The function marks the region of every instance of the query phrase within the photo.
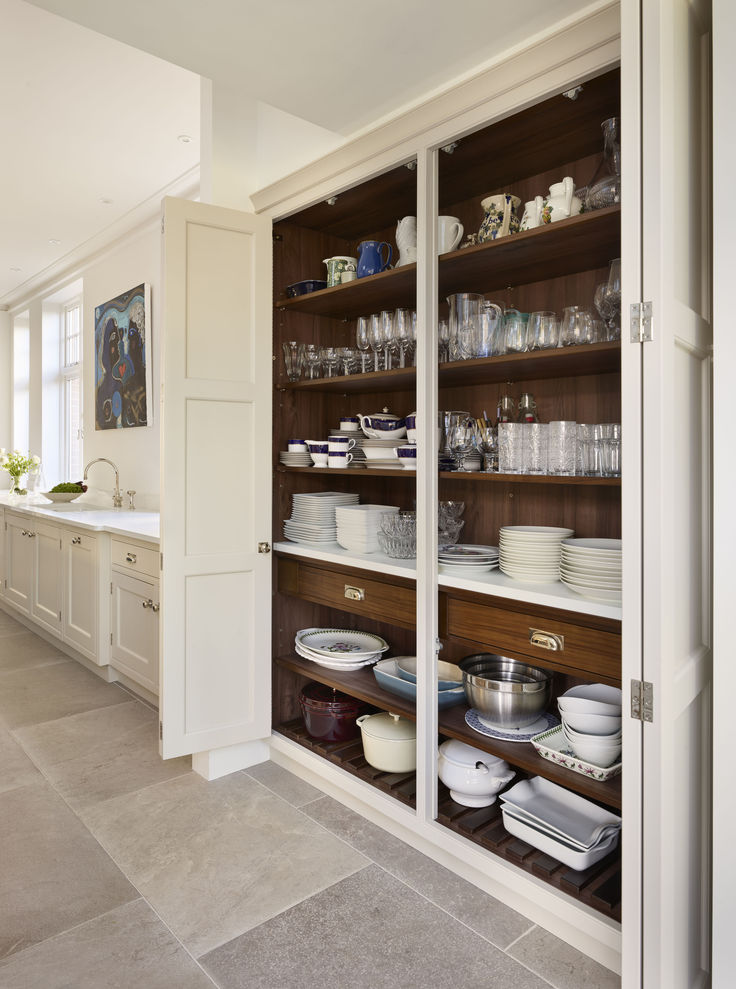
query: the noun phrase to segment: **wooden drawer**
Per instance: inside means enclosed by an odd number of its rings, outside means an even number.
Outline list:
[[[156,578],[160,576],[159,557],[159,551],[150,547],[144,547],[131,541],[126,541],[115,538],[111,539],[111,561],[112,565],[128,571]]]
[[[295,595],[305,600],[378,621],[387,622],[406,628],[414,629],[415,625],[416,593],[413,584],[392,582],[392,578],[383,576],[379,579],[370,578],[364,571],[340,569],[332,570],[327,566],[279,556],[278,565],[278,590],[283,593]]]
[[[495,598],[484,602],[448,596],[446,602],[444,627],[441,633],[450,637],[463,639],[497,653],[536,661],[541,665],[587,677],[601,676],[609,680],[621,680],[621,639],[619,623],[600,619],[587,620],[587,616],[576,617],[567,613],[524,610],[505,601],[502,607]],[[556,649],[546,648],[553,643],[557,645]]]

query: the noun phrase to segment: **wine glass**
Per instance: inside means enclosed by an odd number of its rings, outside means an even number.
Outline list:
[[[454,413],[450,414],[450,420],[448,432],[448,445],[458,464],[457,472],[469,472],[465,465],[466,457],[475,449],[476,441],[476,433],[475,420],[467,413]]]
[[[322,362],[326,373],[326,377],[333,377],[338,367],[340,359],[339,349],[332,347],[323,347],[321,353]]]
[[[438,340],[439,362],[444,363],[449,361],[449,322],[446,320],[439,320],[438,325]]]
[[[579,306],[568,306],[564,310],[560,331],[560,342],[562,346],[571,346],[590,343],[592,335],[592,315],[589,310]]]
[[[476,422],[477,447],[483,456],[483,468],[484,472],[498,472],[498,446],[497,431],[493,425],[492,421],[486,418],[479,418]]]
[[[389,310],[385,310],[380,313],[380,321],[384,355],[384,366],[386,370],[391,369],[391,351],[395,344],[394,316],[394,312]]]
[[[311,379],[321,378],[322,362],[321,348],[314,344],[310,343],[305,345],[304,357],[307,370],[307,377]]]
[[[359,316],[356,328],[356,345],[361,354],[361,372],[365,373],[366,369],[367,353],[370,349],[369,332],[370,320],[371,316]]]
[[[399,365],[402,369],[406,367],[406,354],[411,346],[412,327],[411,312],[407,309],[400,308],[395,311],[394,318],[394,332],[399,351]]]
[[[410,310],[410,320],[411,332],[409,346],[409,350],[411,357],[412,365],[416,367],[417,325],[417,314],[416,310]]]
[[[370,346],[374,354],[374,371],[379,371],[379,354],[383,348],[383,342],[381,314],[376,314],[371,315],[368,330],[368,338]]]

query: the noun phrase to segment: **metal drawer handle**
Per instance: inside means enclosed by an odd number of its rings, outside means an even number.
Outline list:
[[[344,587],[344,597],[350,600],[361,601],[365,599],[365,589],[354,586],[346,585]]]
[[[137,559],[137,558],[136,554],[131,553],[127,553],[125,558],[127,563],[135,564]]]
[[[564,651],[564,636],[531,628],[529,630],[529,640],[532,645],[541,648],[551,651]]]
[[[81,537],[80,536],[76,536],[72,538],[72,545],[80,545],[82,541]]]

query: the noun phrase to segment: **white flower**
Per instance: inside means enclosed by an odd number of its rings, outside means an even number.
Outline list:
[[[34,454],[31,458],[31,461],[34,467],[40,465],[41,461],[39,456],[35,455]]]

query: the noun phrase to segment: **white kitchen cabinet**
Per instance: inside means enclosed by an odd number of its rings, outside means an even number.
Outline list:
[[[0,507],[0,598],[5,597],[5,560],[6,556],[5,551],[5,543],[6,539],[5,532],[5,511],[4,507]]]
[[[65,528],[62,535],[63,555],[63,639],[72,645],[83,655],[99,665],[108,660],[100,656],[98,637],[99,619],[99,583],[98,538],[86,532]]]
[[[28,518],[11,512],[6,512],[5,523],[5,546],[6,558],[5,591],[6,600],[25,615],[31,617],[34,583],[34,565],[33,524]]]
[[[144,580],[113,571],[111,581],[112,599],[111,616],[112,622],[110,655],[113,666],[139,683],[152,693],[158,695],[159,641],[159,582],[155,580]]]
[[[708,778],[707,722],[709,601],[699,588],[708,584],[707,527],[708,464],[698,459],[702,437],[708,435],[707,372],[708,318],[699,226],[708,198],[693,157],[708,145],[686,130],[707,114],[706,11],[683,0],[628,0],[596,9],[558,34],[500,61],[479,76],[252,197],[258,212],[277,222],[302,213],[302,227],[325,232],[331,223],[318,217],[319,210],[335,207],[332,234],[346,221],[343,206],[357,185],[410,164],[416,168],[419,257],[416,273],[416,306],[420,330],[415,385],[421,442],[431,448],[438,400],[435,329],[444,278],[471,269],[464,259],[436,264],[435,228],[441,155],[452,145],[452,169],[462,161],[464,137],[622,65],[621,109],[624,157],[621,251],[623,274],[621,376],[616,402],[624,424],[624,485],[621,495],[624,549],[623,658],[618,675],[626,698],[633,682],[654,678],[655,712],[653,722],[625,717],[623,805],[623,922],[620,928],[563,891],[558,893],[441,826],[437,813],[436,753],[438,724],[433,678],[438,630],[434,461],[419,464],[416,493],[420,533],[416,574],[418,772],[410,807],[277,731],[271,742],[274,759],[323,782],[344,799],[570,942],[623,972],[624,989],[694,989],[707,979],[707,798],[700,781]],[[162,710],[174,713],[172,753],[257,739],[257,724],[247,716],[254,689],[262,706],[269,704],[270,654],[238,641],[243,616],[227,597],[210,629],[240,664],[220,671],[241,701],[210,693],[206,731],[186,730],[185,714],[195,702],[199,680],[187,672],[206,668],[210,642],[201,632],[218,589],[227,593],[235,583],[221,577],[246,571],[242,560],[226,559],[222,520],[214,511],[196,513],[198,490],[180,497],[202,453],[182,425],[188,406],[217,397],[205,391],[219,375],[231,381],[233,353],[227,338],[208,349],[206,372],[195,382],[194,363],[166,364],[166,395],[177,397],[163,423],[163,485],[165,521],[163,587],[167,613],[163,631]],[[166,252],[188,261],[167,284],[166,334],[173,355],[186,353],[188,278],[201,288],[209,271],[204,257],[185,255],[187,225],[218,220],[213,209],[187,203],[178,231],[166,225]],[[371,296],[370,279],[333,290],[333,309],[311,308],[337,346],[338,322],[370,310],[377,297],[388,309],[403,303],[412,270],[398,270],[382,281],[397,286],[396,298]],[[655,303],[654,344],[629,339],[628,306],[646,301]],[[514,173],[502,172],[503,155],[517,150],[502,143],[487,159],[489,187],[513,185]],[[682,215],[674,179],[683,179],[692,208],[686,233],[667,225]],[[256,543],[268,540],[252,501],[239,522]],[[575,275],[563,243],[547,260],[553,277]],[[261,431],[241,429],[243,461],[259,450]],[[553,170],[552,181],[570,160],[561,153],[525,178]],[[689,409],[688,429],[674,429],[678,393]],[[313,277],[325,252],[311,251],[301,277]],[[578,231],[605,223],[603,214],[579,220]],[[283,609],[275,626],[276,638],[289,639]],[[275,535],[279,538],[283,504],[276,489]],[[657,423],[646,458],[643,425]],[[647,203],[647,252],[642,254],[643,202]],[[264,469],[259,500],[268,502],[270,478]],[[241,586],[242,601],[252,608],[252,587]],[[702,478],[686,473],[693,462],[701,465]],[[198,295],[197,313],[207,312],[204,294]],[[490,277],[499,252],[487,254]],[[297,603],[292,622],[309,613]],[[270,355],[257,366],[269,377]],[[316,471],[306,483],[325,486]],[[657,312],[669,314],[658,332]],[[243,287],[233,276],[230,296]],[[197,600],[197,582],[209,592]],[[237,343],[249,356],[248,339]],[[515,282],[512,269],[502,287]],[[591,257],[589,269],[604,267]]]
[[[61,635],[62,629],[62,543],[60,527],[35,519],[31,528],[34,534],[31,541],[33,550],[33,591],[31,613],[32,618],[47,629],[57,635]]]

